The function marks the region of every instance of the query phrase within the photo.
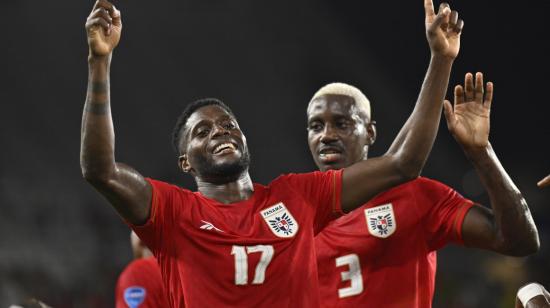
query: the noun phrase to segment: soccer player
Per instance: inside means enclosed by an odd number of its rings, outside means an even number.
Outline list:
[[[492,210],[473,203],[442,183],[422,177],[384,192],[353,212],[330,223],[316,238],[316,247],[322,307],[431,307],[436,269],[436,251],[448,243],[464,244],[465,246],[485,249],[511,256],[524,256],[537,252],[539,245],[538,233],[526,202],[498,160],[489,141],[489,115],[493,92],[493,83],[487,83],[485,97],[483,91],[483,76],[478,72],[475,78],[469,72],[465,77],[465,85],[455,87],[455,106],[445,100],[444,107],[448,128],[476,170],[490,198]],[[315,162],[321,171],[340,169],[367,159],[368,148],[373,144],[376,134],[371,118],[369,101],[357,88],[343,84],[330,84],[320,89],[314,96],[308,108],[308,143]],[[330,151],[330,159],[325,158]]]
[[[167,295],[164,289],[160,269],[157,262],[152,253],[139,238],[136,234],[132,231],[130,236],[134,259],[124,270],[119,277],[117,282],[115,294],[116,308],[142,308],[169,307]]]
[[[113,206],[152,251],[159,262],[164,283],[172,307],[214,307],[237,306],[317,307],[319,303],[314,237],[328,222],[361,205],[382,191],[416,178],[424,165],[436,135],[443,100],[453,60],[459,52],[460,33],[463,23],[447,5],[442,5],[429,26],[428,35],[433,54],[425,81],[413,112],[388,152],[382,157],[360,162],[343,170],[283,175],[266,186],[253,183],[248,173],[249,155],[246,139],[232,111],[221,101],[214,99],[201,100],[188,105],[178,119],[174,131],[174,144],[179,156],[179,167],[194,177],[199,192],[193,192],[163,182],[145,178],[134,169],[115,160],[113,124],[110,109],[110,92],[109,73],[113,50],[119,43],[122,27],[120,12],[107,0],[98,0],[86,22],[89,50],[89,72],[88,91],[83,113],[81,133],[81,167],[84,178],[106,197]]]
[[[518,290],[515,308],[546,308],[550,307],[550,293],[541,285],[537,283],[529,283]]]

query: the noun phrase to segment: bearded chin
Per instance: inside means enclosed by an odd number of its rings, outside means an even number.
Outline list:
[[[240,178],[242,174],[248,170],[250,163],[250,154],[247,152],[245,152],[238,161],[232,163],[214,164],[203,157],[199,158],[197,162],[197,167],[194,169],[198,170],[201,177],[211,183],[216,184],[223,184],[235,181]]]

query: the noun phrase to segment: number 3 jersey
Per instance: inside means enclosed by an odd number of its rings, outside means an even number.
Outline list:
[[[436,250],[450,242],[462,243],[461,230],[463,219],[473,203],[441,183],[425,178],[419,178],[380,194],[362,207],[330,223],[315,239],[320,289],[320,301],[322,307],[399,307],[418,308],[431,307],[434,289],[436,266]]]
[[[131,226],[153,252],[159,262],[164,283],[172,307],[253,307],[262,306],[285,307],[319,307],[316,259],[314,249],[314,236],[332,220],[340,216],[341,170],[303,174],[291,174],[279,177],[267,186],[254,184],[254,192],[248,200],[230,204],[224,204],[208,198],[197,192],[193,192],[162,182],[148,179],[153,188],[151,215],[143,226]]]

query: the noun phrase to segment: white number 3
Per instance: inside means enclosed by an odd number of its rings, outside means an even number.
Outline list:
[[[350,280],[352,284],[348,287],[339,289],[338,292],[339,298],[343,298],[360,294],[363,290],[363,282],[359,258],[356,254],[350,254],[337,258],[336,259],[336,266],[338,267],[348,265],[350,271],[345,271],[341,273],[342,281]]]
[[[261,252],[260,260],[256,267],[254,279],[251,284],[262,284],[265,280],[265,272],[274,255],[274,249],[272,245],[241,246],[233,245],[231,254],[234,255],[235,265],[235,285],[248,285],[248,255],[246,254]]]

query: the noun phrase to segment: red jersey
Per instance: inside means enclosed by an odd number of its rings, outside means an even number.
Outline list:
[[[157,261],[153,256],[152,258],[138,259],[131,262],[124,270],[119,277],[116,287],[116,308],[144,308],[169,307],[166,294],[164,290],[160,270]]]
[[[473,204],[455,191],[441,183],[425,178],[419,178],[380,194],[362,207],[341,218],[330,223],[315,239],[320,287],[320,299],[322,307],[396,307],[418,308],[431,307],[434,289],[436,265],[436,250],[451,242],[462,243],[461,228],[464,217]]]
[[[303,174],[292,174],[279,177],[267,186],[254,184],[254,192],[248,200],[231,204],[224,204],[208,198],[197,192],[193,192],[162,182],[148,179],[153,188],[151,215],[145,225],[132,227],[139,236],[153,252],[159,261],[164,282],[172,307],[242,307],[272,306],[277,307],[319,307],[316,257],[314,250],[314,236],[330,221],[340,216],[341,170]]]

